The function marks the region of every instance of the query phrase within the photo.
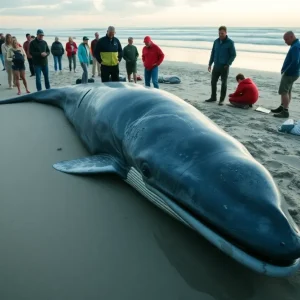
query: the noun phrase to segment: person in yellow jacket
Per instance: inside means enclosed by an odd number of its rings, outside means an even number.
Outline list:
[[[94,52],[94,56],[101,65],[101,78],[102,82],[106,82],[110,81],[110,75],[111,77],[111,81],[119,81],[119,63],[122,59],[122,47],[120,42],[115,36],[115,29],[113,26],[109,26],[107,32],[106,36],[100,38],[96,45]]]

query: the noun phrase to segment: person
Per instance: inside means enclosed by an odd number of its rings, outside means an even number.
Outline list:
[[[36,76],[36,85],[37,91],[38,91],[42,90],[41,79],[41,73],[43,73],[45,84],[46,89],[50,89],[49,75],[48,64],[48,56],[50,55],[50,51],[47,42],[43,40],[44,36],[44,34],[43,30],[39,29],[38,28],[36,38],[32,41],[30,42],[29,47],[29,52],[32,57]]]
[[[3,66],[3,70],[1,71],[5,71],[5,66],[4,57],[2,53],[2,44],[6,43],[5,42],[5,38],[3,34],[1,32],[0,34],[0,59],[2,63]]]
[[[236,76],[236,81],[239,83],[235,92],[229,95],[229,102],[233,105],[237,107],[244,108],[252,107],[254,103],[256,103],[258,99],[259,95],[258,89],[254,82],[249,78],[245,78],[245,76],[241,73]]]
[[[122,57],[123,55],[123,58],[126,62],[126,69],[129,83],[131,80],[131,74],[133,74],[133,78],[135,83],[137,82],[137,75],[136,77],[137,69],[137,60],[139,56],[139,54],[136,46],[134,45],[133,44],[133,39],[134,38],[130,37],[128,39],[128,45],[124,47]]]
[[[106,82],[110,81],[110,75],[111,77],[111,81],[119,81],[119,64],[122,59],[122,47],[119,39],[115,37],[115,29],[113,26],[109,26],[107,32],[107,33],[104,37],[100,38],[96,45],[94,53],[96,59],[101,65],[101,78],[102,82]]]
[[[145,46],[143,47],[142,54],[142,60],[145,68],[144,73],[145,82],[145,86],[150,87],[150,80],[152,79],[153,87],[159,89],[158,80],[158,69],[159,65],[163,62],[165,56],[161,49],[155,44],[154,44],[149,36],[146,36],[144,39]]]
[[[12,42],[15,40],[17,40],[15,36],[12,36]],[[20,43],[18,42],[17,42],[19,47],[22,47]]]
[[[88,40],[89,40],[85,35],[83,38],[83,42],[79,45],[78,50],[78,58],[80,63],[83,70],[82,79],[82,84],[84,84],[88,83],[88,68],[91,57],[90,49],[88,44]]]
[[[33,63],[32,57],[29,52],[29,45],[32,39],[30,34],[28,32],[26,35],[26,40],[23,44],[23,48],[26,54],[27,60],[28,62],[31,75],[29,76],[31,77],[35,76],[35,73]]]
[[[62,75],[62,57],[65,51],[63,46],[60,41],[59,43],[59,38],[57,37],[55,37],[55,41],[52,44],[51,48],[51,52],[53,56],[54,61],[54,65],[55,73],[57,73],[58,69],[58,67],[60,72]]]
[[[17,85],[18,93],[16,94],[20,95],[21,94],[19,78],[21,77],[21,81],[22,80],[27,93],[30,93],[27,86],[27,82],[25,76],[25,62],[26,54],[23,48],[19,46],[18,42],[15,38],[12,42],[12,46],[8,51],[6,55],[7,55],[7,60],[12,62],[12,68],[14,76],[14,80],[16,87]]]
[[[94,53],[97,43],[99,40],[99,34],[97,31],[95,34],[95,38],[91,43],[91,51],[93,58],[92,56],[93,62],[92,73],[92,77],[95,77],[96,70],[96,66],[97,68],[98,76],[101,77],[101,66],[95,57]]]
[[[299,39],[297,39],[295,35],[292,31],[289,31],[284,34],[283,38],[285,42],[290,48],[287,54],[282,67],[281,71],[281,75],[282,75],[280,84],[278,92],[281,97],[281,105],[277,108],[270,111],[274,113],[274,117],[283,118],[289,118],[289,105],[291,101],[291,94],[293,85],[295,81],[299,78],[300,72],[300,44]]]
[[[229,38],[227,34],[227,30],[226,26],[220,26],[219,29],[219,37],[214,41],[211,53],[209,62],[208,71],[211,72],[211,67],[213,63],[214,65],[211,77],[211,97],[204,102],[213,102],[217,100],[217,82],[221,76],[221,93],[219,103],[219,105],[223,105],[226,96],[227,90],[227,81],[229,73],[229,69],[236,57],[236,52],[234,42]]]
[[[1,47],[2,53],[4,57],[5,67],[6,73],[7,71],[9,89],[13,89],[14,83],[12,68],[12,62],[7,60],[7,54],[8,50],[12,47],[12,37],[10,34],[6,34],[5,38],[5,42],[3,43]]]
[[[69,37],[69,39],[67,43],[66,44],[66,49],[67,55],[69,62],[69,67],[70,73],[72,70],[72,61],[73,63],[73,69],[75,74],[76,72],[76,56],[78,48],[76,44],[73,40],[72,37]]]

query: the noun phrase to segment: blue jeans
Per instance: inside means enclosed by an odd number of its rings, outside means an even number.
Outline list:
[[[57,63],[59,67],[60,72],[62,69],[62,62],[61,64],[62,60],[62,56],[53,56],[54,60],[54,68],[56,72],[57,70]]]
[[[37,91],[38,91],[42,90],[41,79],[41,73],[43,73],[45,82],[45,85],[46,89],[50,89],[49,77],[48,70],[48,65],[44,66],[34,66],[35,70],[36,78],[36,85]]]
[[[4,69],[5,67],[5,66],[3,54],[0,54],[0,58],[3,66]]]
[[[157,66],[152,69],[153,70],[148,70],[146,69],[144,70],[145,86],[150,87],[150,81],[152,78],[153,87],[159,89],[158,80],[158,68]]]

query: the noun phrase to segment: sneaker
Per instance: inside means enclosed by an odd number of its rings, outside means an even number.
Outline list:
[[[274,113],[281,113],[279,112],[283,111],[283,107],[281,104],[279,107],[275,109],[271,109],[271,112]]]
[[[207,102],[215,102],[216,100],[217,99],[210,98],[204,101]]]
[[[5,71],[6,69],[4,67],[2,71]]]
[[[221,101],[221,99],[218,104],[220,106],[222,106],[224,104],[224,100]]]
[[[289,117],[289,113],[287,109],[283,109],[281,112],[277,113],[274,114],[274,117],[281,118],[287,118]]]

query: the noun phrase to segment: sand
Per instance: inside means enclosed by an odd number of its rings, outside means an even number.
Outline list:
[[[0,193],[0,299],[11,300],[60,299],[142,299],[261,300],[265,299],[291,300],[300,298],[300,272],[288,279],[274,279],[259,275],[236,263],[195,233],[156,208],[138,193],[115,176],[99,176],[89,177],[71,176],[57,172],[50,166],[57,161],[89,155],[59,108],[33,103],[0,106],[0,170],[1,174]],[[300,227],[300,207],[299,192],[300,182],[299,137],[279,133],[275,130],[283,121],[266,114],[202,102],[210,96],[210,76],[205,66],[165,61],[160,69],[160,75],[177,74],[183,81],[178,85],[161,84],[160,88],[171,92],[193,105],[246,146],[255,158],[271,172],[289,206],[290,213]],[[261,95],[258,104],[270,108],[277,107],[279,100],[277,90],[280,74],[249,70],[240,70],[232,68],[230,72],[229,93],[237,86],[233,76],[240,71],[253,78],[260,88]],[[78,73],[69,73],[66,60],[63,61],[64,71],[62,75],[55,75],[50,58],[50,77],[52,87],[73,84],[81,75],[81,66],[77,67]],[[295,85],[290,113],[292,118],[300,120],[300,80]],[[0,71],[0,99],[16,96],[16,90],[7,90],[6,73]],[[35,92],[35,79],[27,77],[31,91]],[[125,74],[124,63],[121,63],[121,73]],[[139,64],[138,70],[142,75],[142,68]]]

